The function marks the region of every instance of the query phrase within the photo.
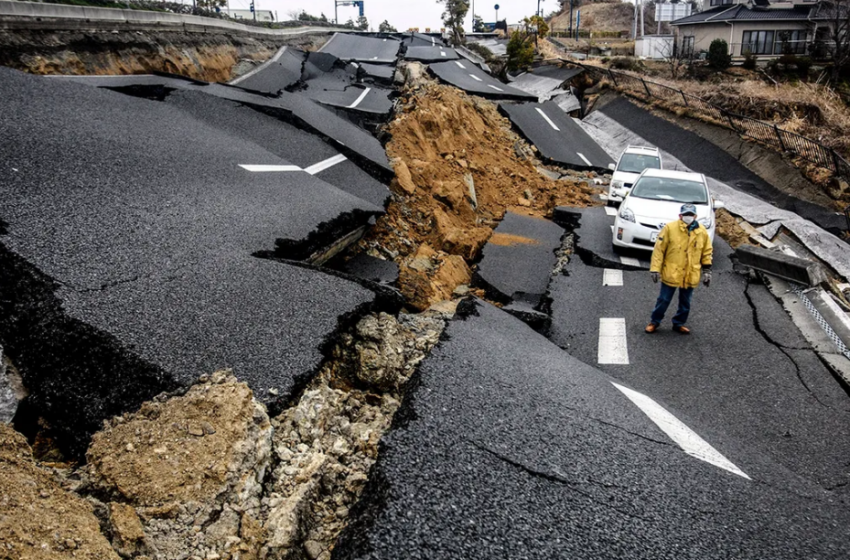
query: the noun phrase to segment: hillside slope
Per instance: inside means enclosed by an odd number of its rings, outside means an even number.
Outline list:
[[[582,5],[573,9],[573,19],[577,10],[581,10],[581,29],[592,31],[607,31],[630,32],[634,15],[634,4],[618,0],[610,1],[591,1],[585,0]],[[550,21],[550,28],[556,31],[560,31],[569,28],[570,16],[569,4],[567,3],[564,10]],[[654,4],[648,4],[645,9],[644,17],[646,33],[651,33],[655,31]]]

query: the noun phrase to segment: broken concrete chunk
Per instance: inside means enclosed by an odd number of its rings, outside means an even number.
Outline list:
[[[400,267],[400,282],[403,294],[406,298],[409,305],[419,310],[424,310],[441,301],[451,299],[454,291],[458,286],[469,283],[471,279],[471,272],[464,259],[456,255],[435,254],[426,260],[420,256],[421,250],[417,254],[403,262]]]
[[[9,359],[3,352],[3,347],[0,345],[0,423],[7,423],[11,422],[15,415],[20,401],[27,396],[27,392],[23,385],[21,377],[17,370]]]
[[[99,522],[88,502],[64,490],[47,470],[42,469],[35,464],[30,447],[23,436],[4,424],[0,424],[0,485],[2,489],[2,513],[0,517],[0,541],[3,547],[0,556],[7,558],[107,560],[120,560],[118,556],[101,532]]]
[[[393,161],[393,164],[396,175],[397,182],[400,188],[407,194],[413,194],[416,190],[416,186],[413,180],[409,169],[406,163],[402,159],[398,158]]]
[[[250,389],[227,372],[218,372],[193,387],[183,396],[167,397],[146,403],[138,413],[125,415],[121,422],[114,421],[95,436],[87,454],[89,464],[86,476],[96,492],[121,498],[109,507],[118,552],[138,554],[152,550],[154,557],[234,557],[233,551],[245,545],[240,534],[240,517],[259,515],[263,480],[271,459],[272,427],[264,408],[254,398]],[[247,548],[240,553],[242,558],[250,558]]]

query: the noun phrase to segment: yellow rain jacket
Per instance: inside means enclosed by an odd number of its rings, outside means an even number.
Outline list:
[[[697,222],[697,227],[690,231],[685,223],[680,219],[666,224],[658,236],[651,259],[651,272],[660,272],[662,282],[669,286],[679,288],[696,288],[700,281],[702,266],[710,267],[712,263],[713,248],[706,228]]]

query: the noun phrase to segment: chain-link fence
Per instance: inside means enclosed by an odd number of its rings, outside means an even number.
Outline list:
[[[830,170],[837,176],[850,180],[850,164],[835,151],[809,138],[778,128],[776,125],[732,113],[705,100],[669,86],[649,81],[634,75],[570,61],[570,63],[583,68],[592,76],[598,79],[607,78],[615,87],[625,90],[634,95],[649,100],[657,99],[703,113],[719,124],[730,128],[740,134],[751,138],[780,152],[799,157],[820,167]]]

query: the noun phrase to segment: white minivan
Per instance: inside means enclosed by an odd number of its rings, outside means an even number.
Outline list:
[[[661,155],[658,148],[630,145],[625,149],[616,166],[610,183],[608,196],[609,204],[621,202],[630,190],[640,174],[646,169],[662,169]]]

